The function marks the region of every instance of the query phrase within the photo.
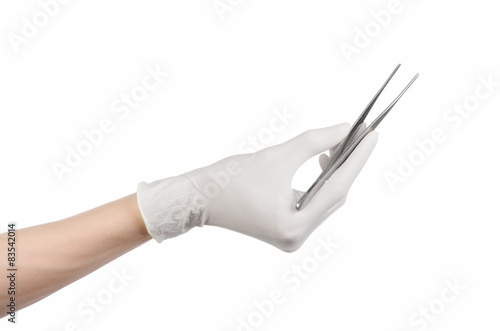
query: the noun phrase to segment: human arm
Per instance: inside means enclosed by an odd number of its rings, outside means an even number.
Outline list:
[[[297,201],[303,193],[291,187],[293,177],[298,168],[308,159],[337,145],[345,136],[350,128],[347,123],[336,126],[308,131],[284,143],[264,149],[256,153],[231,156],[208,166],[193,170],[185,174],[139,185],[137,193],[63,220],[18,230],[19,248],[22,252],[16,266],[23,279],[16,292],[16,307],[20,309],[36,302],[95,270],[123,254],[148,241],[152,237],[159,241],[184,233],[196,226],[210,225],[221,227],[254,237],[287,252],[296,251],[312,232],[338,208],[343,205],[351,185],[363,167],[376,143],[377,137],[376,133],[369,134],[322,188],[306,208],[300,211],[295,210]],[[6,315],[7,291],[0,291],[0,300],[2,316]],[[0,237],[0,247],[7,247],[7,236],[3,233]],[[320,154],[320,163],[323,167],[329,159],[325,154]],[[0,278],[1,289],[8,287],[8,278]],[[6,259],[1,259],[0,265],[4,271]]]
[[[62,220],[17,230],[16,236],[17,247],[20,251],[17,267],[18,273],[23,280],[16,283],[16,310],[26,307],[38,301],[90,273],[120,256],[151,239],[146,229],[137,205],[136,193]],[[9,279],[5,277],[0,277],[0,307],[1,317],[6,316],[6,308],[9,298],[6,290],[9,286]],[[7,234],[0,234],[0,247],[7,248]],[[6,259],[1,259],[2,270],[7,270]]]

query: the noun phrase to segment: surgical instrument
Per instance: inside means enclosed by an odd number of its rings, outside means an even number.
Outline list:
[[[367,126],[364,131],[360,130],[368,114],[380,95],[401,65],[399,63],[363,111],[354,124],[348,134],[337,147],[331,157],[327,165],[312,185],[301,197],[296,204],[295,208],[299,211],[303,209],[320,189],[329,179],[334,172],[338,170],[351,154],[366,135],[375,130],[376,128],[418,77],[418,72],[403,90],[371,124]]]

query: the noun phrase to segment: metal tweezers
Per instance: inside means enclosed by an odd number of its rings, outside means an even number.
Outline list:
[[[334,172],[338,170],[359,144],[370,132],[374,131],[389,112],[418,77],[418,72],[397,97],[389,105],[363,132],[362,129],[362,124],[373,106],[386,86],[399,68],[400,64],[399,63],[373,98],[369,103],[356,121],[347,135],[336,148],[327,165],[316,180],[306,192],[302,196],[298,201],[295,208],[300,211],[305,207],[320,189],[329,179]]]

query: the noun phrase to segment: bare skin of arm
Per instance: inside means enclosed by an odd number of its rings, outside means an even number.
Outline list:
[[[18,230],[16,234],[16,245],[20,253],[20,258],[15,263],[22,280],[16,282],[16,310],[26,307],[46,297],[69,284],[85,276],[111,261],[151,239],[146,229],[137,204],[136,193],[63,220],[53,222]],[[7,315],[5,308],[10,300],[6,290],[9,286],[9,278],[0,276],[0,318]],[[7,234],[3,232],[0,236],[0,247],[5,253],[7,246]],[[7,269],[7,258],[0,258],[0,266],[3,271]]]

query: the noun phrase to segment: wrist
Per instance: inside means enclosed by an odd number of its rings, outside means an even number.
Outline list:
[[[128,212],[131,216],[134,226],[134,233],[137,233],[140,238],[144,240],[148,240],[152,238],[147,230],[145,222],[141,213],[139,207],[137,199],[137,194],[135,193],[126,197],[125,198]]]
[[[149,235],[157,241],[161,242],[166,239],[175,237],[188,231],[196,226],[203,226],[207,220],[207,210],[205,201],[194,184],[186,174],[176,176],[167,178],[150,183],[141,182],[138,187],[137,194],[137,201],[144,224]]]

